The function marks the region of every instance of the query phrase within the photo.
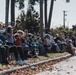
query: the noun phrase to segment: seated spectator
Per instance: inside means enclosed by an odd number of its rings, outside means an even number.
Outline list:
[[[17,50],[21,58],[21,60],[22,64],[27,65],[29,64],[25,61],[24,51],[23,53],[22,45],[21,36],[20,38],[21,35],[17,33],[15,35],[15,44],[17,48]]]
[[[58,45],[54,40],[54,39],[51,35],[47,35],[45,41],[46,39],[47,46],[48,44],[51,45],[47,48],[49,48],[54,52],[60,52],[60,49]]]
[[[19,52],[21,48],[19,47],[16,47],[15,44],[15,40],[13,35],[13,31],[11,26],[10,25],[7,29],[7,44],[9,48],[9,53],[12,53],[13,52],[15,56],[16,60],[16,63],[20,65],[23,65],[24,63],[28,64],[28,63],[19,59],[18,54],[18,50]],[[18,46],[22,44],[20,44],[20,39],[19,42],[17,38],[18,44],[16,41],[16,45]],[[24,54],[19,55],[22,56],[20,57],[24,59],[23,56],[23,55]]]
[[[67,51],[68,52],[72,55],[76,55],[75,52],[76,49],[75,48],[72,43],[72,40],[68,40],[70,41],[68,42],[66,47]]]
[[[71,35],[70,33],[69,37],[72,41],[74,48],[76,46],[75,39],[75,38],[74,34]]]
[[[46,43],[45,39],[42,39],[39,45],[40,51],[39,49],[40,55],[47,55],[47,53],[45,49],[46,49]]]
[[[5,45],[5,38],[3,34],[5,32],[0,31],[0,49],[1,59],[1,63],[4,64],[8,64],[8,59],[7,61],[8,55],[8,49]],[[3,30],[2,28],[1,30]]]
[[[4,64],[9,64],[7,58],[7,51],[5,47],[4,48],[3,43],[1,39],[0,41],[0,49],[1,59],[1,63]]]
[[[4,26],[2,22],[0,22],[0,33],[3,33],[1,34],[5,33],[6,29],[2,26]]]
[[[70,35],[67,35],[65,41],[66,39],[66,43],[68,43],[70,39],[69,36]]]
[[[66,51],[66,41],[65,36],[61,33],[57,36],[56,36],[55,40],[58,45],[60,49],[60,52],[62,52]]]
[[[28,56],[29,57],[30,57],[29,53],[28,55],[29,47],[27,43],[27,39],[26,41],[24,34],[21,34],[19,33],[21,37],[21,46],[23,50],[26,61]]]
[[[46,47],[46,51],[51,51],[52,45],[52,41],[50,40],[50,36],[49,35],[45,35],[45,38],[44,36],[46,43],[45,47],[46,45],[45,49]]]
[[[55,38],[54,36],[54,40],[57,44],[58,40],[60,40],[59,34],[56,34]]]

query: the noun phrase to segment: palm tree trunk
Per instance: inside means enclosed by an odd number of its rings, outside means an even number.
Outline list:
[[[15,20],[15,0],[11,0],[11,20],[12,26],[14,24]]]
[[[45,22],[45,29],[47,29],[47,0],[44,0],[44,10]]]
[[[6,8],[5,19],[5,23],[6,27],[8,27],[8,23],[9,17],[9,0],[6,0]]]
[[[43,37],[43,0],[40,0],[40,33],[42,39]]]
[[[48,22],[48,30],[50,30],[51,21],[52,17],[53,8],[54,4],[54,0],[51,0],[50,9]]]

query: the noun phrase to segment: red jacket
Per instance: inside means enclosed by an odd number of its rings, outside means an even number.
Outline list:
[[[22,43],[20,38],[17,38],[15,42],[16,46],[21,46]]]

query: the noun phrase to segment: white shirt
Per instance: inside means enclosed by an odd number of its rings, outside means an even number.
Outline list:
[[[52,41],[50,39],[46,38],[45,41],[46,39],[46,45],[49,46],[47,45],[52,45]]]
[[[0,33],[4,33],[6,30],[4,29],[0,29]]]

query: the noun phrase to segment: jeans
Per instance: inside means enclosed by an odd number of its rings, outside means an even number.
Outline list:
[[[8,54],[9,52],[8,57],[10,53],[14,53],[16,60],[17,62],[18,58],[18,54],[17,49],[15,45],[12,44],[14,43],[11,43],[7,42],[7,47],[9,48],[8,52]]]
[[[9,47],[9,53],[12,53],[13,52],[15,56],[16,60],[18,60],[18,54],[16,46],[13,46]]]
[[[19,58],[18,54],[19,56],[20,54],[20,57],[23,61],[25,59],[24,54],[22,47],[13,45],[14,44],[8,43],[7,44],[9,48],[9,53],[12,53],[13,52],[15,56],[16,60],[16,62]],[[11,45],[13,46],[10,46]]]
[[[39,53],[41,55],[47,54],[46,53],[44,46],[42,44],[38,47],[40,48]]]
[[[17,47],[17,50],[22,60],[24,60],[25,59],[24,54],[22,47]]]
[[[3,47],[0,47],[1,59],[1,61],[7,61],[7,55],[6,48],[2,46]]]

